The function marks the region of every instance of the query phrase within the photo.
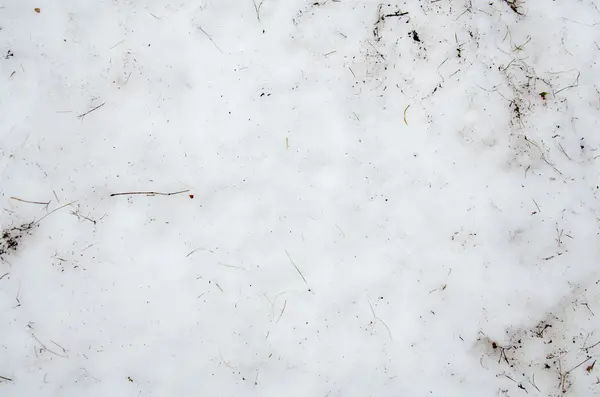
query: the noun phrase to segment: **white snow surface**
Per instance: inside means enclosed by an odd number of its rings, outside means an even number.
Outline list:
[[[597,1],[481,0],[360,1],[354,0],[96,0],[5,0],[0,6],[0,229],[0,396],[590,396],[600,394],[600,307],[599,240],[600,8]],[[171,195],[113,194],[130,192],[176,193]]]

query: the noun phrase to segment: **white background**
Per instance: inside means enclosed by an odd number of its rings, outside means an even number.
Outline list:
[[[527,0],[523,2],[422,0],[409,2],[269,0],[124,1],[53,1],[5,0],[0,6],[0,225],[3,231],[0,242],[0,396],[591,396],[600,392],[599,367],[592,366],[600,351],[599,219],[600,11],[596,2]],[[109,195],[124,192],[182,192],[174,195]]]

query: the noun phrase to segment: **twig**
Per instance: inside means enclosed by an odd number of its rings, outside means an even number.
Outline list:
[[[62,346],[55,342],[51,340],[50,342],[57,346],[58,347],[63,351],[64,354],[68,356],[66,349],[62,347]]]
[[[280,313],[280,314],[276,322],[277,323],[278,323],[282,316],[285,310],[287,304],[287,300],[285,300],[284,303],[282,310]]]
[[[78,118],[82,119],[87,115],[100,108],[105,105],[106,102],[103,103],[95,107],[88,111],[77,116]]]
[[[190,252],[186,255],[186,258],[190,256],[194,253],[197,252],[197,251],[202,249],[203,248],[198,248],[196,249],[195,249]]]
[[[10,199],[12,199],[20,202],[32,204],[46,205],[47,206],[49,205],[51,201],[45,202],[36,201],[32,201],[26,200],[11,196]]]
[[[594,312],[593,312],[589,306],[589,303],[585,302],[586,303],[581,303],[581,305],[584,305],[592,315],[593,316],[595,316]]]
[[[555,92],[554,95],[555,96],[559,93],[567,89],[573,88],[578,86],[579,84],[579,82],[580,72],[578,72],[575,82],[569,86],[563,88]]]
[[[71,214],[75,216],[79,219],[83,219],[89,221],[95,225],[98,222],[95,220],[90,218],[83,215],[78,210],[76,211],[70,211]]]
[[[559,142],[558,145],[558,146],[562,153],[566,156],[568,160],[572,160],[569,155],[568,155],[563,147]]]
[[[383,18],[392,17],[399,17],[404,16],[409,14],[409,12],[402,12],[398,10],[399,11],[393,12],[395,13],[387,14],[382,16]]]
[[[410,106],[409,104],[405,109],[404,112],[404,121],[406,125],[408,125],[407,118],[407,111]]]
[[[577,365],[570,370],[565,373],[565,375],[570,374],[571,372],[587,362],[592,359],[592,357],[588,357],[588,358]]]
[[[19,283],[17,293],[15,297],[17,304],[15,307],[16,308],[21,306],[21,303],[19,299],[20,293],[21,282],[19,280]]]
[[[53,210],[47,214],[45,215],[36,222],[33,223],[33,225],[37,225],[38,224],[45,218],[57,211],[74,203],[78,201],[73,201],[71,202],[66,204]]]
[[[122,40],[120,41],[111,47],[109,48],[112,49],[123,43],[125,40]]]
[[[12,381],[14,380],[12,379],[7,377],[1,376],[0,375],[0,379],[7,381],[13,382]]]
[[[376,20],[375,24],[374,22],[373,34],[375,41],[380,41],[381,38],[379,34],[379,25],[383,20],[384,22],[384,18],[382,18],[382,14],[381,9],[382,11],[383,4],[379,4],[377,8]]]
[[[388,333],[390,340],[393,341],[393,338],[390,330],[388,326],[381,318],[377,317],[377,318],[385,327]]]
[[[222,49],[221,49],[207,32],[199,25],[195,26],[203,33],[206,35],[206,36],[220,52],[223,53]]]
[[[245,271],[246,269],[244,267],[232,265],[227,264],[220,262],[218,264],[221,266],[231,268],[243,270]]]
[[[537,208],[539,214],[540,212],[541,214],[541,210],[538,204],[535,200],[536,199],[532,199]]]
[[[224,359],[222,354],[221,351],[219,351],[222,362],[228,367],[233,369],[234,367],[228,362]]]
[[[503,357],[507,364],[507,365],[511,365],[510,364],[507,357],[505,350],[507,349],[501,346],[498,346],[500,350],[500,355],[498,361],[498,363],[500,363]]]
[[[529,383],[533,385],[538,392],[542,392],[541,391],[537,386],[535,383],[535,374],[533,374],[532,377],[533,377],[533,381],[532,381],[528,379]]]
[[[385,61],[385,58],[377,49],[370,41],[367,41],[367,42],[376,52],[379,57],[381,57],[382,60]]]
[[[446,58],[439,66],[438,64],[437,71],[438,74],[442,80],[443,83],[445,80],[441,73],[440,74],[440,69],[444,64],[444,63],[448,61],[449,58]]]
[[[550,163],[545,156],[543,151],[538,144],[527,138],[527,136],[524,136],[525,141],[527,141],[537,147],[540,152],[542,160],[545,162],[555,170],[558,174],[563,175],[554,165],[555,164]]]
[[[384,325],[388,333],[390,340],[393,341],[392,335],[390,330],[387,324],[380,318],[376,315],[373,307],[369,299],[368,301],[374,320],[374,322],[378,320],[379,321]]]
[[[294,262],[291,257],[288,251],[286,250],[285,249],[286,255],[287,253],[288,258],[293,266],[294,266],[298,273],[301,277],[305,283],[306,285],[307,283],[307,282],[305,278],[298,267]]]
[[[591,346],[587,347],[582,347],[581,350],[587,350],[595,347],[600,344],[600,341],[596,343]]]
[[[36,337],[34,333],[31,333],[32,337],[41,345],[43,349],[55,355],[63,358],[67,358],[67,356],[64,356],[53,351],[49,349]]]
[[[6,276],[10,274],[8,273],[3,274],[1,277],[0,275],[0,280],[1,280]]]
[[[184,193],[189,192],[189,189],[185,190],[167,193],[161,192],[156,192],[152,191],[142,192],[144,191],[136,192],[127,192],[113,193],[109,196],[111,197],[115,196],[128,195],[140,195],[153,196],[157,195],[168,196]]]
[[[257,5],[256,1],[254,0],[253,1],[253,3],[255,10],[257,18],[258,21],[261,22],[260,15],[260,10],[265,0],[259,1],[261,2]]]

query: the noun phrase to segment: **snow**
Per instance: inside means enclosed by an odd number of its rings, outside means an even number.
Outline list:
[[[600,11],[595,1],[423,1],[408,2],[271,0],[81,1],[70,0],[39,2],[23,0],[0,3],[0,190],[3,209],[0,216],[0,395],[5,396],[564,396],[589,396],[599,394],[600,314],[599,229]],[[131,192],[176,193],[171,195],[115,194]]]

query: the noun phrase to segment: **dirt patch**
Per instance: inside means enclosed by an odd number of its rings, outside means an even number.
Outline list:
[[[533,326],[507,329],[505,337],[501,340],[493,340],[482,332],[474,345],[481,367],[496,374],[500,387],[510,396],[520,393],[558,397],[569,395],[591,395],[597,391],[600,381],[595,370],[596,359],[600,359],[599,349],[600,344],[595,316],[590,307],[590,302],[596,303],[599,296],[597,292],[585,289],[577,291],[558,305],[556,311],[545,316]],[[583,298],[584,294],[595,295],[591,301]]]
[[[31,230],[37,225],[33,222],[24,224],[20,226],[11,228],[3,230],[0,240],[0,258],[3,258],[8,255],[16,251],[19,247],[22,239],[24,235],[30,234]]]

